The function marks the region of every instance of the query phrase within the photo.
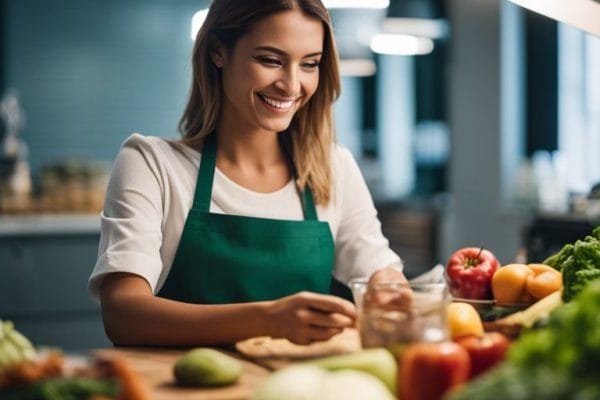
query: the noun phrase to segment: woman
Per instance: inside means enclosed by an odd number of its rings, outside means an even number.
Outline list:
[[[193,83],[190,98],[180,124],[183,140],[173,141],[133,134],[124,144],[115,163],[108,189],[103,216],[99,257],[89,284],[91,295],[100,299],[107,336],[115,343],[141,345],[193,345],[230,343],[253,336],[283,337],[300,344],[327,339],[355,324],[354,304],[329,293],[332,274],[344,283],[355,277],[403,280],[400,258],[390,250],[380,228],[370,195],[350,152],[333,144],[332,104],[341,90],[336,53],[329,15],[319,0],[213,0],[207,17],[197,37],[193,55]]]

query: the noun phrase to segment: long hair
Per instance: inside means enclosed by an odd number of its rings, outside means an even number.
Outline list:
[[[206,18],[196,37],[192,58],[193,72],[191,92],[184,112],[179,122],[179,127],[183,142],[195,147],[199,146],[205,137],[215,129],[220,114],[223,95],[220,71],[213,63],[210,54],[217,42],[231,52],[239,39],[251,30],[256,23],[266,17],[285,10],[298,9],[308,16],[316,18],[322,22],[325,31],[322,55],[319,68],[319,83],[316,91],[308,102],[297,111],[284,135],[283,139],[291,144],[292,160],[296,175],[297,185],[303,190],[307,185],[312,189],[316,204],[327,204],[331,197],[332,180],[331,175],[331,148],[334,140],[332,103],[339,97],[341,88],[337,50],[334,41],[332,25],[329,14],[320,0],[213,0]]]

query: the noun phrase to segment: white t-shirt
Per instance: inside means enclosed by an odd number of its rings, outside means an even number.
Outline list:
[[[108,186],[105,204],[101,219],[101,234],[97,262],[88,283],[89,294],[97,301],[101,282],[105,275],[114,272],[127,272],[141,276],[148,282],[154,293],[158,292],[166,280],[177,250],[185,221],[192,204],[201,156],[199,152],[177,141],[133,133],[124,143],[115,161]],[[376,270],[391,265],[402,266],[400,259],[388,246],[388,241],[383,235],[373,202],[357,164],[348,150],[338,145],[332,150],[332,176],[334,177],[332,199],[327,206],[316,206],[319,220],[328,222],[335,242],[335,266],[333,275],[342,282],[347,283],[354,278],[366,277]],[[216,168],[209,212],[276,219],[303,220],[303,215],[301,202],[293,180],[279,190],[269,193],[254,192],[235,183]]]

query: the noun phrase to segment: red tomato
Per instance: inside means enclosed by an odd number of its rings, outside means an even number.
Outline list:
[[[467,350],[471,361],[471,372],[470,377],[472,378],[488,370],[503,360],[507,351],[510,346],[510,342],[506,336],[498,332],[487,332],[482,336],[465,336],[455,340],[457,343]]]
[[[448,262],[446,268],[446,273],[449,283],[450,293],[455,297],[469,299],[474,299],[483,300],[492,298],[492,292],[491,285],[492,277],[500,265],[493,253],[482,248],[472,247],[468,247],[460,249],[453,253]]]
[[[442,342],[438,343],[428,342],[422,342],[409,345],[402,354],[400,361],[398,389],[402,400],[439,400],[451,389],[457,387],[468,380],[470,371],[470,360],[467,351],[459,345],[453,342]]]

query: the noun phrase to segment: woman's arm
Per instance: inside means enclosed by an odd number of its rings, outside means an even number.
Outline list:
[[[336,261],[334,276],[342,282],[348,282],[353,279],[367,277],[386,266],[403,264],[400,258],[390,247],[387,238],[383,235],[380,222],[377,216],[377,212],[365,181],[357,164],[349,151],[340,147],[335,154],[334,160],[336,179],[335,212],[339,221],[338,229],[335,233],[336,253]]]
[[[256,336],[284,337],[297,344],[306,344],[316,341],[328,339],[348,327],[354,326],[355,309],[353,304],[337,297],[304,292],[273,301],[217,305],[200,305],[179,302],[154,296],[146,280],[136,275],[124,273],[112,273],[105,277],[100,290],[103,319],[107,335],[112,342],[119,345],[145,345],[182,346],[226,344]]]

